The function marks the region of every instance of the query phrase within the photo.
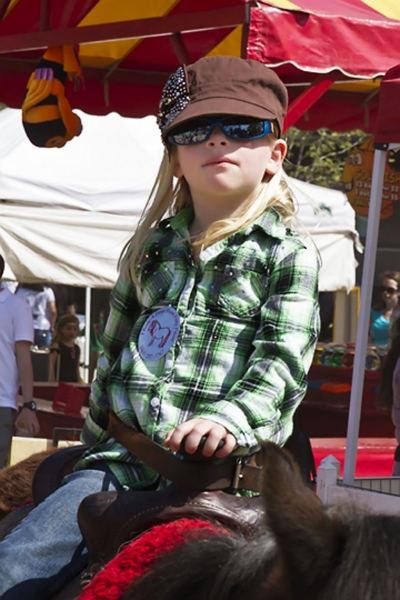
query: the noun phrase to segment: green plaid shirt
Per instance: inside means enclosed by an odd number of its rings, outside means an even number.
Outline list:
[[[192,418],[205,418],[218,422],[236,437],[239,448],[234,453],[243,454],[256,449],[261,440],[271,440],[282,446],[292,432],[292,416],[306,392],[306,374],[310,366],[319,329],[319,313],[317,298],[318,259],[315,251],[306,248],[296,233],[282,224],[279,214],[273,210],[266,211],[251,226],[203,250],[196,265],[192,259],[188,229],[192,216],[191,209],[185,209],[173,218],[162,221],[147,246],[142,264],[137,267],[141,288],[135,285],[129,276],[120,276],[112,293],[110,314],[104,335],[104,355],[99,359],[97,380],[93,383],[89,411],[82,434],[82,441],[92,446],[76,468],[89,468],[92,461],[105,459],[122,484],[130,488],[143,488],[156,481],[156,474],[112,439],[106,440],[107,414],[111,408],[124,423],[161,444],[169,430]],[[148,317],[157,310],[167,306],[173,307],[181,317],[178,337],[168,352],[156,360],[144,360],[139,353],[139,335]]]

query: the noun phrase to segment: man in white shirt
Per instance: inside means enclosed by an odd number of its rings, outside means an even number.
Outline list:
[[[0,288],[0,468],[6,466],[15,425],[28,431],[33,436],[39,432],[39,425],[36,413],[36,405],[33,399],[33,373],[30,350],[33,340],[33,323],[31,311],[29,305],[6,289]],[[19,385],[21,385],[23,400],[23,408],[18,415],[18,393]],[[0,279],[4,270],[4,259],[0,254]]]

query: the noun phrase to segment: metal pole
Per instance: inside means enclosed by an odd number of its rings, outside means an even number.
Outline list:
[[[347,485],[353,485],[356,460],[364,381],[365,363],[367,349],[372,293],[374,277],[382,195],[386,158],[386,150],[375,150],[372,177],[365,250],[362,275],[360,306],[358,322],[350,401],[344,469],[343,483]]]
[[[91,288],[87,286],[86,290],[85,301],[85,335],[84,358],[84,379],[85,383],[89,383],[89,370],[90,348],[90,332],[91,310]]]

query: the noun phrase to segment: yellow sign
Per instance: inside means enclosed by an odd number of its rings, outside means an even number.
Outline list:
[[[368,216],[371,189],[371,185],[374,154],[374,138],[370,137],[361,145],[357,148],[352,150],[347,157],[341,180],[344,184],[344,190],[350,203],[358,215]],[[380,219],[385,219],[392,216],[394,203],[400,201],[400,169],[398,153],[388,152],[386,162]]]

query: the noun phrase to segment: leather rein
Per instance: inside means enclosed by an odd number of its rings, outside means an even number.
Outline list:
[[[184,460],[161,446],[143,434],[126,425],[111,411],[109,415],[108,436],[113,438],[152,469],[179,488],[198,490],[221,490],[229,488],[233,492],[240,490],[251,490],[261,494],[262,468],[248,462],[254,457],[233,457],[223,462],[203,462],[191,460]]]

